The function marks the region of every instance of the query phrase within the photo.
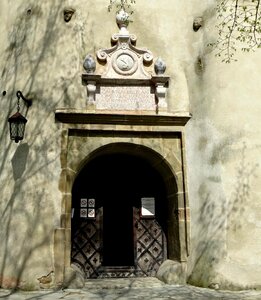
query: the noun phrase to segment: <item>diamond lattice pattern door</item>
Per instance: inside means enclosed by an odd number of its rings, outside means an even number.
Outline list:
[[[95,211],[96,215],[95,218],[82,218],[78,220],[77,228],[74,232],[72,238],[72,263],[79,267],[85,274],[86,278],[94,278],[98,277],[98,271],[101,264],[101,227],[102,213],[103,211],[101,207]]]
[[[155,276],[159,267],[164,261],[167,257],[166,248],[166,239],[165,234],[160,225],[155,217],[146,218],[140,215],[140,210],[134,208],[134,213],[135,219],[134,221],[136,229],[136,253],[137,269],[142,271],[144,276]]]

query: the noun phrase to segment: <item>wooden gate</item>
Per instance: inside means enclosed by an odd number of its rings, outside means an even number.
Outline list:
[[[72,239],[71,258],[71,262],[81,269],[87,278],[97,278],[99,275],[99,271],[101,264],[101,256],[102,234],[101,236],[103,208],[98,208],[100,209],[96,209],[95,218],[91,219],[86,218],[82,218],[77,215],[77,210],[75,217],[77,221],[74,221],[74,225],[72,229]]]
[[[134,208],[134,220],[136,235],[136,268],[142,272],[144,276],[155,276],[159,267],[164,261],[167,257],[166,244],[166,236],[159,223],[155,217],[142,217],[139,209]]]
[[[167,257],[166,248],[166,239],[164,231],[155,217],[141,217],[140,208],[133,208],[133,218],[134,260],[134,265],[130,266],[103,266],[103,238],[102,234],[103,220],[103,208],[96,209],[96,217],[93,219],[79,219],[77,226],[73,231],[72,242],[72,263],[79,267],[84,273],[87,278],[102,278],[125,277],[155,276],[159,267]],[[129,234],[124,232],[121,234]]]

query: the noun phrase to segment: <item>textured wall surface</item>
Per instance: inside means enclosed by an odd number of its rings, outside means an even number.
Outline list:
[[[222,64],[207,45],[215,39],[215,1],[138,0],[134,8],[133,22],[128,29],[138,37],[137,46],[149,48],[156,57],[161,56],[167,64],[167,73],[172,78],[167,95],[171,112],[191,112],[192,117],[186,126],[186,140],[188,187],[191,212],[191,252],[188,265],[188,279],[191,284],[206,286],[217,283],[222,287],[234,288],[261,287],[261,218],[260,151],[261,144],[260,113],[261,108],[259,83],[261,62],[260,52],[246,54],[238,53],[238,63]],[[95,54],[98,49],[109,46],[111,35],[117,32],[113,12],[107,13],[107,0],[75,0],[15,1],[1,0],[0,7],[0,192],[0,285],[4,287],[20,286],[26,289],[38,289],[48,273],[51,286],[54,267],[53,252],[54,229],[58,226],[61,207],[61,192],[59,188],[60,173],[61,129],[59,124],[55,123],[54,112],[56,108],[67,107],[84,108],[86,103],[86,91],[81,84],[82,62],[87,53]],[[33,105],[28,110],[21,104],[21,111],[28,119],[24,142],[17,145],[9,140],[7,118],[17,110],[15,92],[20,90],[28,97],[33,99]],[[203,16],[204,26],[197,32],[192,31],[193,19],[199,16]],[[64,11],[72,7],[75,11],[69,23],[64,21]]]

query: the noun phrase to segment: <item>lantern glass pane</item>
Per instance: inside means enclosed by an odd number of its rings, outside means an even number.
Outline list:
[[[17,124],[15,123],[10,123],[10,137],[12,140],[16,138],[15,137],[17,134]]]
[[[11,123],[10,121],[10,138],[13,140],[22,140],[24,136],[25,125],[26,124],[21,122]]]
[[[24,135],[25,125],[25,123],[18,123],[18,129],[17,134],[20,140],[21,139],[22,140]]]

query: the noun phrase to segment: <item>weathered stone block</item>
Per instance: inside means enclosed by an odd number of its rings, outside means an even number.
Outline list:
[[[184,272],[184,266],[179,262],[170,260],[166,260],[160,267],[156,275],[157,278],[162,281],[168,284],[185,284],[186,282],[186,272]]]
[[[76,289],[85,287],[84,286],[84,284],[85,282],[83,273],[81,272],[79,268],[78,268],[74,265],[73,265],[70,267],[65,269],[65,274],[64,287],[69,288]]]

